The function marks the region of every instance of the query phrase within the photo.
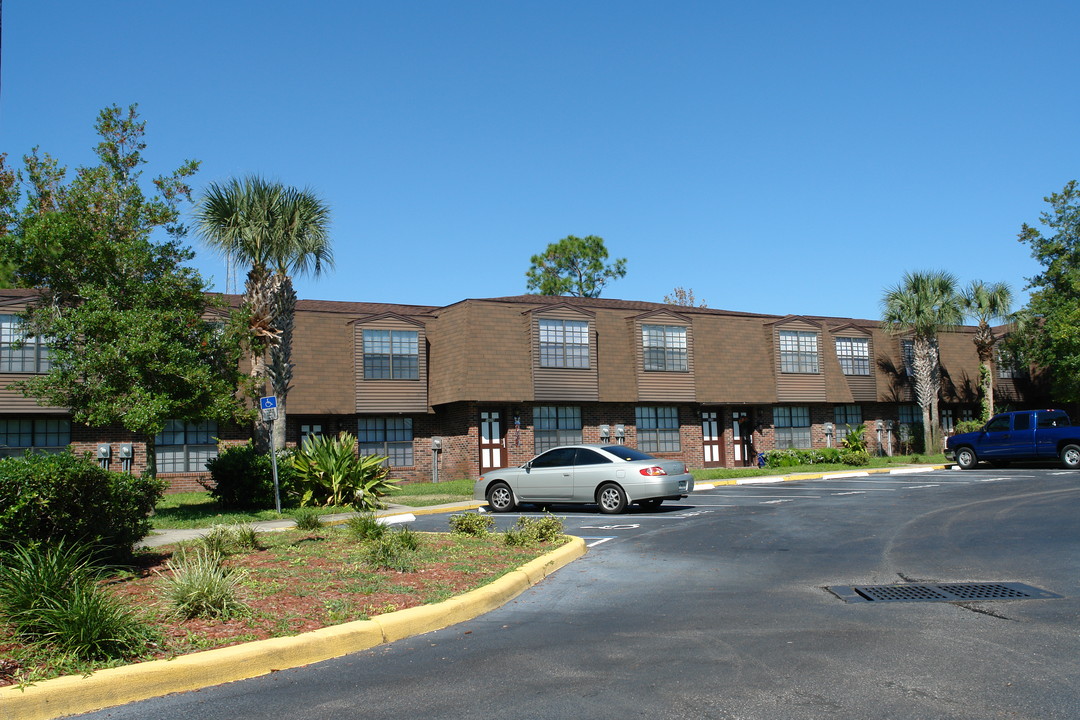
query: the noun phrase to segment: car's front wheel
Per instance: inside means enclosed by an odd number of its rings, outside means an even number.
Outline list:
[[[1074,445],[1067,445],[1062,450],[1060,456],[1063,466],[1068,469],[1080,469],[1080,446]]]
[[[969,447],[962,447],[956,450],[956,457],[957,463],[960,468],[965,470],[972,469],[977,465],[978,461],[977,455],[973,449]]]
[[[601,486],[597,492],[596,498],[602,512],[606,514],[618,514],[624,512],[627,506],[627,498],[625,493],[622,488],[613,483],[608,483]]]
[[[515,509],[516,505],[512,491],[507,484],[499,482],[492,485],[488,490],[486,495],[488,504],[494,512],[500,513],[509,512]]]

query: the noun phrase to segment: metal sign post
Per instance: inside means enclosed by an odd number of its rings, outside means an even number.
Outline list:
[[[278,473],[276,457],[276,448],[274,444],[274,424],[277,418],[277,400],[276,396],[268,396],[260,398],[260,410],[263,421],[270,421],[270,453],[272,464],[272,472],[275,500],[275,510],[280,516],[281,510],[281,506]]]

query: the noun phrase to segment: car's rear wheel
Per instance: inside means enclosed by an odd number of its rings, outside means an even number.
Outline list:
[[[627,498],[625,493],[622,488],[613,483],[606,483],[599,488],[597,492],[596,499],[602,512],[606,514],[618,514],[624,512],[627,506]]]
[[[977,465],[978,461],[977,455],[973,449],[967,446],[959,448],[956,452],[956,457],[957,463],[960,468],[965,470],[972,469]]]
[[[513,494],[509,486],[504,483],[495,483],[487,490],[487,501],[492,510],[498,513],[509,512],[515,509],[516,505]]]
[[[1080,469],[1080,446],[1074,445],[1067,445],[1062,450],[1060,456],[1063,466],[1068,469]]]
[[[663,498],[652,498],[650,499],[642,500],[638,501],[638,505],[644,510],[649,511],[657,510],[663,503]]]

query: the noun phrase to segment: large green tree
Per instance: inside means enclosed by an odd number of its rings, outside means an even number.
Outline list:
[[[532,256],[530,269],[526,273],[528,290],[543,295],[565,295],[583,297],[598,297],[608,281],[624,277],[626,273],[626,258],[617,259],[611,264],[604,264],[609,255],[602,238],[592,235],[580,238],[571,235],[555,243],[551,243],[543,253]]]
[[[257,389],[262,390],[268,381],[278,400],[278,419],[274,424],[273,447],[284,447],[287,398],[292,379],[292,338],[297,297],[292,284],[292,274],[310,274],[317,276],[334,264],[329,235],[330,213],[328,205],[309,190],[300,190],[254,176],[210,184],[201,201],[197,214],[199,232],[206,243],[230,260],[250,265],[245,286],[245,310],[248,320],[247,344],[250,373]],[[268,425],[259,419],[256,424],[256,442],[261,451],[269,447]]]
[[[882,300],[882,322],[894,335],[909,335],[913,345],[913,377],[916,400],[922,411],[924,440],[924,450],[929,453],[939,452],[943,446],[939,407],[941,384],[940,355],[937,336],[940,331],[960,325],[963,319],[962,301],[957,291],[957,279],[949,273],[938,271],[934,272],[906,272],[899,284],[886,290]]]
[[[1019,241],[1030,246],[1032,256],[1043,266],[1042,272],[1029,280],[1028,289],[1033,290],[1023,314],[1029,321],[1022,324],[1010,346],[1019,360],[1028,362],[1045,371],[1051,381],[1055,398],[1064,402],[1080,402],[1080,188],[1075,180],[1066,184],[1060,193],[1054,193],[1044,199],[1049,206],[1039,217],[1044,230],[1024,224],[1018,236]]]
[[[99,163],[78,169],[69,183],[66,171],[52,158],[35,150],[24,157],[24,170],[18,174],[16,195],[24,201],[19,209],[9,202],[1,259],[11,264],[17,282],[38,292],[22,317],[25,334],[47,339],[52,367],[45,373],[15,385],[26,395],[44,404],[69,408],[74,421],[96,426],[120,425],[145,437],[148,469],[154,471],[154,439],[169,419],[226,421],[236,419],[242,411],[235,399],[238,360],[222,324],[207,320],[206,285],[196,271],[185,264],[194,254],[180,242],[186,231],[180,219],[180,203],[191,200],[188,180],[199,164],[189,160],[176,170],[153,180],[154,193],[147,195],[140,183],[145,127],[134,104],[125,110],[113,105],[101,111],[94,127],[101,138],[95,149]]]
[[[1007,283],[987,283],[974,279],[961,295],[962,306],[966,316],[978,322],[973,340],[979,360],[979,373],[982,408],[982,420],[986,422],[994,413],[994,387],[991,363],[997,342],[990,323],[996,320],[1007,321],[1011,319],[1012,292]]]

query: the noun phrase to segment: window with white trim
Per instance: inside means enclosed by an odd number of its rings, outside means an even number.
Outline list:
[[[51,360],[48,345],[39,338],[26,336],[23,331],[22,322],[18,316],[3,313],[0,317],[0,372],[9,373],[45,373],[51,369]]]
[[[65,418],[9,418],[0,420],[0,457],[20,456],[28,449],[46,452],[60,452],[70,444],[70,420]]]
[[[580,444],[582,440],[582,431],[581,408],[572,406],[539,406],[534,409],[534,452],[538,454],[557,446],[571,444]]]
[[[846,375],[858,375],[863,376],[870,375],[870,365],[869,338],[849,337],[836,337],[836,352],[842,371]]]
[[[682,326],[659,325],[642,325],[643,361],[645,371],[668,372],[688,372],[688,365],[687,327]]]
[[[818,348],[818,336],[816,332],[808,331],[780,330],[779,335],[781,372],[786,373],[815,374],[819,373]]]
[[[155,436],[155,456],[158,472],[166,473],[197,472],[205,472],[207,462],[218,456],[217,436],[218,432],[217,422],[207,420],[196,423],[179,420],[168,420],[164,430]]]
[[[644,452],[680,452],[681,444],[678,411],[677,407],[657,407],[647,406],[636,408],[637,449]]]
[[[393,467],[410,467],[414,465],[413,436],[413,419],[408,417],[398,417],[364,417],[358,419],[358,451],[360,455],[378,455],[387,457],[386,465]]]
[[[418,331],[370,329],[363,329],[362,334],[364,374],[364,380],[388,379],[401,380],[419,380],[419,344]]]
[[[778,406],[773,409],[777,449],[807,449],[811,447],[811,428],[809,406]]]
[[[587,321],[540,318],[538,322],[540,362],[540,367],[588,369],[590,364],[589,349],[589,326]]]

